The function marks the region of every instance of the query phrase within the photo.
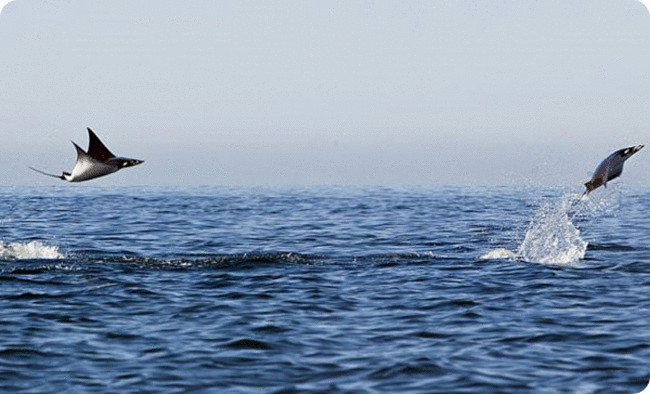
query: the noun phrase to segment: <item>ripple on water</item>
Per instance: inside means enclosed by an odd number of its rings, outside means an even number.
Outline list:
[[[226,347],[237,350],[250,350],[263,351],[272,349],[271,345],[266,342],[249,338],[242,338],[230,342],[226,344]]]
[[[382,188],[281,190],[212,188],[193,190],[59,188],[51,192],[40,189],[15,192],[0,200],[0,211],[11,200],[10,226],[3,226],[2,244],[14,257],[0,259],[0,391],[82,391],[359,392],[532,392],[541,390],[592,392],[639,392],[648,381],[643,368],[650,357],[649,324],[647,290],[650,283],[648,244],[650,193],[623,196],[619,216],[589,208],[601,194],[565,210],[562,193],[503,189],[398,189]],[[512,264],[525,256],[564,256],[567,248],[580,251],[578,238],[590,244],[578,270],[567,265]],[[44,249],[58,244],[62,259],[18,259],[10,239],[23,246],[40,239]],[[494,262],[476,264],[476,255],[489,250]],[[75,215],[81,205],[96,215]]]

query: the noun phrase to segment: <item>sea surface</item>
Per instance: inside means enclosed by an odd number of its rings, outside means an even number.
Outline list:
[[[639,393],[650,379],[650,190],[611,185],[580,200],[581,189],[478,187],[283,187],[277,188],[231,187],[104,187],[92,184],[0,188],[0,391],[59,392],[291,392],[363,393],[512,392]]]

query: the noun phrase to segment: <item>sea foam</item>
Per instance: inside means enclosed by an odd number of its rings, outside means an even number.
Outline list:
[[[4,243],[0,240],[0,259],[5,260],[41,259],[63,259],[64,255],[60,253],[58,247],[46,245],[38,241],[33,241],[26,243]]]

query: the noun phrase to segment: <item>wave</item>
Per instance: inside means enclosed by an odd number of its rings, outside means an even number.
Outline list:
[[[337,262],[341,264],[360,263],[378,264],[382,266],[404,263],[415,264],[428,263],[433,259],[442,258],[430,251],[418,251],[395,253],[347,254],[316,254],[288,251],[257,251],[223,254],[184,254],[165,256],[148,256],[125,252],[111,252],[103,250],[80,250],[61,253],[57,246],[46,245],[38,241],[34,241],[26,243],[4,243],[0,240],[0,261],[33,260],[49,259],[58,260],[66,260],[74,265],[87,262],[114,264],[127,264],[134,267],[173,269],[204,268],[251,268],[276,265],[277,264],[307,265]],[[20,265],[19,270],[25,269],[25,265]],[[50,269],[51,264],[44,267]]]
[[[105,256],[94,257],[97,261],[132,264],[131,265],[167,267],[173,268],[226,267],[256,267],[279,264],[306,265],[325,263],[339,263],[343,264],[360,263],[378,264],[383,266],[401,263],[417,264],[419,262],[429,262],[440,257],[430,252],[391,253],[379,254],[343,255],[311,254],[284,251],[280,252],[257,252],[216,255],[201,255],[172,257],[118,256],[111,257]],[[76,259],[81,257],[75,254]]]
[[[58,246],[52,246],[46,245],[38,241],[33,241],[26,243],[20,243],[16,242],[12,243],[5,243],[0,240],[0,260],[15,260],[38,259],[62,259],[66,257],[59,251]]]
[[[65,255],[57,252],[55,247],[44,247],[53,248],[51,257],[46,257],[43,253],[39,257],[22,254],[18,259],[13,252],[10,257],[4,255],[0,251],[0,262],[4,262],[20,260],[19,264],[9,264],[1,268],[4,273],[35,275],[45,273],[49,273],[53,270],[67,271],[74,270],[82,270],[93,265],[110,265],[128,270],[132,269],[185,271],[190,270],[253,270],[269,268],[273,269],[284,266],[357,266],[361,264],[366,264],[384,268],[405,264],[414,265],[429,264],[440,257],[429,252],[395,253],[363,255],[342,255],[308,254],[292,252],[259,252],[224,254],[182,255],[165,257],[161,256],[144,256],[116,254],[98,250],[81,252],[77,251],[70,252]],[[42,260],[51,258],[57,260]]]
[[[237,267],[260,266],[287,263],[288,264],[311,264],[319,260],[322,256],[304,254],[289,252],[278,252],[276,253],[249,253],[222,255],[182,256],[171,258],[132,256],[112,257],[101,257],[96,261],[123,263],[138,266],[146,266],[150,267],[154,266],[174,268],[227,267]]]

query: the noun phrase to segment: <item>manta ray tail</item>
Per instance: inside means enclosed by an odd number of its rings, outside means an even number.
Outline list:
[[[47,173],[43,171],[37,169],[30,166],[28,168],[34,171],[44,175],[60,179],[65,179],[63,175],[58,175]]]

